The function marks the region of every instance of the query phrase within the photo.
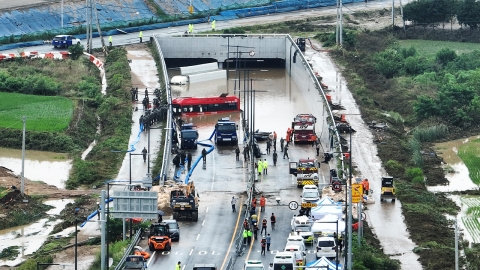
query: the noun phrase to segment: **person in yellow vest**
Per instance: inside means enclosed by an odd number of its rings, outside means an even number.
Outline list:
[[[110,34],[109,39],[109,45],[111,48],[112,44],[113,38]]]
[[[176,265],[175,270],[181,270],[181,262],[179,261]]]
[[[258,161],[258,168],[257,166],[258,175],[260,176],[263,172],[263,163],[261,159]]]
[[[140,43],[142,43],[143,33],[144,32],[140,31],[139,34]]]
[[[264,174],[268,174],[268,162],[265,158],[262,164]]]
[[[213,31],[215,31],[216,25],[216,20],[213,20],[211,24],[212,30]]]

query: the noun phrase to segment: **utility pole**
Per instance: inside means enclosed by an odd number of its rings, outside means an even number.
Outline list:
[[[396,0],[392,0],[392,27],[393,29],[395,24],[394,15],[395,17],[394,2]]]
[[[458,242],[459,238],[458,231],[458,223],[456,219],[455,222],[455,270],[459,270],[459,251]]]
[[[64,0],[62,0],[61,3],[61,27],[63,30],[64,24]]]
[[[105,190],[101,190],[101,199],[100,203],[101,207],[101,214],[100,218],[101,222],[101,270],[105,270],[106,261],[108,264],[108,260],[106,254],[106,222],[102,222],[106,220],[105,212],[105,208],[108,207],[108,204],[105,204],[105,200],[106,194]]]
[[[339,0],[340,4],[339,6],[340,10],[340,46],[343,47],[343,22],[342,5],[343,5],[342,0]]]
[[[93,32],[92,25],[92,0],[86,0],[86,27],[87,47],[86,49],[87,53],[91,53],[92,51],[92,30]]]
[[[21,182],[21,193],[23,194],[25,193],[25,189],[24,170],[25,152],[25,142],[26,124],[26,118],[24,115],[22,119],[23,123],[23,127],[22,144],[22,163]]]
[[[105,57],[109,56],[108,55],[107,47],[106,47],[104,39],[102,35],[101,28],[100,29],[100,24],[98,16],[98,12],[96,0],[92,0],[95,1],[95,10],[96,24],[97,28],[101,41],[102,45],[102,49]]]

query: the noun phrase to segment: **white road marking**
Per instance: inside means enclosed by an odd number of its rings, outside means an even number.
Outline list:
[[[147,265],[147,269],[149,265],[152,261],[155,261],[153,259],[156,253],[156,251],[154,251],[151,256],[152,257],[148,260]]]
[[[201,234],[198,234],[196,240],[198,240],[200,235]]]
[[[193,250],[192,248],[189,254],[189,256],[191,256],[193,252]]]
[[[202,223],[202,226],[204,226],[206,220],[205,219]]]
[[[207,206],[206,211],[208,214],[209,207],[208,208]]]
[[[186,265],[187,264],[183,265],[182,270],[184,270],[186,266]]]

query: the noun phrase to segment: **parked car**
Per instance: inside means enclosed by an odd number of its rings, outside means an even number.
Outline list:
[[[169,219],[171,220],[163,220],[163,222],[167,223],[169,226],[170,237],[172,240],[173,241],[179,241],[180,239],[180,230],[179,225],[177,221],[173,219]]]
[[[58,35],[54,37],[52,41],[52,46],[53,44],[54,48],[60,47],[67,48],[73,45],[80,44],[80,39],[77,38],[71,35]]]
[[[327,258],[328,259],[335,258],[336,256],[336,243],[334,237],[319,237],[317,240],[316,255],[316,259],[320,259],[322,256]]]

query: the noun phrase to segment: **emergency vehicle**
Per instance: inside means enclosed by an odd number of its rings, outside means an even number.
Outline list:
[[[305,185],[313,185],[318,186],[319,181],[319,177],[318,172],[320,165],[316,159],[312,159],[306,158],[308,159],[301,159],[297,162],[290,162],[289,167],[289,173],[297,177],[297,187],[301,187]]]
[[[273,269],[276,270],[294,270],[296,265],[296,263],[294,255],[290,252],[277,252],[275,255],[273,262]]]
[[[316,117],[311,114],[297,114],[292,123],[293,135],[293,139],[294,143],[314,143],[316,139],[315,133],[315,129]]]

